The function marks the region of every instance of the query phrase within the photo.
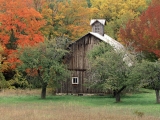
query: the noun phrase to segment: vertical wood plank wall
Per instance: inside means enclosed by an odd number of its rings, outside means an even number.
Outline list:
[[[87,34],[87,35],[76,41],[70,46],[71,53],[67,63],[66,63],[68,66],[68,68],[71,72],[71,78],[67,80],[68,81],[62,83],[62,85],[61,89],[58,90],[58,92],[65,93],[92,93],[97,91],[93,90],[92,90],[88,88],[84,85],[87,81],[84,80],[87,80],[86,75],[86,70],[90,67],[86,56],[88,52],[89,51],[93,48],[95,44],[97,44],[102,40],[100,40],[92,35],[91,34]],[[78,77],[79,79],[79,84],[75,85],[72,84],[72,77]]]

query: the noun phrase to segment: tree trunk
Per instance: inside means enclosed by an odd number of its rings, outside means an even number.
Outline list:
[[[156,96],[156,103],[160,103],[160,100],[159,89],[157,89],[155,90]]]
[[[116,98],[116,102],[120,102],[120,93],[116,93],[115,98]]]
[[[37,70],[39,77],[39,79],[42,85],[41,95],[41,99],[45,99],[46,97],[46,89],[48,84],[45,82],[43,80],[41,76],[41,73],[39,69]]]
[[[47,84],[45,82],[42,86],[41,97],[41,99],[45,99],[46,97],[46,92]]]
[[[116,102],[120,102],[120,95],[122,91],[127,87],[125,86],[124,86],[119,90],[113,90],[113,94],[116,99]]]

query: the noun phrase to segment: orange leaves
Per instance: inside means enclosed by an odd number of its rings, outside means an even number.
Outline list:
[[[64,11],[61,10],[61,14],[62,12],[64,16],[65,14],[64,23],[65,26],[67,30],[68,31],[72,34],[69,37],[73,40],[75,40],[82,36],[82,34],[83,34],[87,33],[90,29],[90,25],[89,24],[91,17],[92,12],[91,8],[89,8],[88,9],[86,0],[79,0],[81,1],[77,0],[76,1],[74,0],[69,1],[71,2],[67,2],[63,5],[65,6],[69,6],[70,7],[65,7]]]
[[[42,20],[42,16],[36,11],[32,8],[26,7],[28,6],[23,6],[20,8],[21,7],[17,5],[16,2],[14,2],[16,6],[15,7],[13,10],[12,7],[8,6],[10,8],[6,8],[6,9],[5,13],[1,14],[1,19],[0,21],[2,21],[1,29],[2,29],[7,32],[5,33],[8,34],[9,37],[11,35],[8,33],[6,33],[12,29],[13,29],[14,33],[15,33],[15,37],[22,40],[21,38],[24,38],[21,36],[26,35],[34,35],[35,33],[40,35],[41,36],[42,36],[39,31],[40,28],[44,25],[44,21]],[[20,0],[16,0],[17,2]],[[12,2],[11,5],[13,4]],[[17,6],[17,10],[16,8]],[[2,37],[1,39],[3,39]]]
[[[92,9],[90,8],[88,8],[86,0],[69,0],[71,1],[65,0],[62,2],[55,0],[51,1],[48,1],[47,4],[44,5],[42,10],[42,14],[44,18],[47,22],[47,24],[43,29],[43,33],[49,38],[60,36],[65,36],[71,39],[71,40],[75,40],[82,36],[82,34],[83,34],[87,33],[90,29],[90,25],[89,24],[91,17],[92,13]]]
[[[44,40],[43,36],[40,31],[41,27],[45,25],[45,20],[44,22],[43,18],[40,13],[36,11],[33,7],[33,1],[31,0],[0,0],[0,22],[0,41],[3,46],[6,46],[7,44],[11,44],[7,46],[5,50],[6,51],[8,56],[12,56],[12,49],[16,49],[14,48],[12,48],[12,44],[24,46],[28,44],[31,45],[35,45],[35,44],[43,41]],[[9,57],[7,57],[9,62],[11,59],[12,63],[14,60],[17,61],[13,55],[13,58]]]
[[[21,46],[24,46],[29,45],[33,46],[38,43],[41,42],[43,42],[44,39],[43,36],[38,35],[40,34],[34,34],[33,36],[29,35],[28,36],[26,35],[21,35],[19,40],[17,40],[17,44]],[[30,39],[31,38],[33,39]]]
[[[26,73],[30,76],[38,76],[38,74],[37,69],[32,69],[28,68],[27,70],[26,68]]]

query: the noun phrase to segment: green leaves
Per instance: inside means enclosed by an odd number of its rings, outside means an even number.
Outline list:
[[[89,71],[91,80],[94,83],[98,83],[93,85],[103,86],[104,88],[100,88],[103,89],[105,88],[107,90],[108,89],[121,89],[122,87],[127,85],[128,75],[129,71],[130,73],[130,69],[128,66],[123,60],[123,58],[125,54],[124,52],[117,52],[113,50],[113,48],[105,43],[100,43],[99,45],[95,46],[95,48],[88,53],[88,57],[91,65],[91,67]]]
[[[19,67],[20,70],[27,73],[28,76],[37,77],[42,80],[40,81],[46,83],[47,83],[51,80],[54,81],[56,77],[56,80],[65,80],[69,74],[69,73],[66,67],[63,63],[63,57],[67,52],[64,48],[66,47],[64,43],[67,40],[64,38],[56,38],[51,40],[47,40],[43,43],[40,43],[33,47],[29,46],[27,46],[24,48],[19,48],[19,54],[20,54],[19,58],[22,62],[20,66]]]
[[[130,76],[134,81],[139,83],[142,86],[148,86],[152,88],[153,89],[160,89],[160,63],[159,61],[155,62],[151,62],[143,60],[141,63],[137,63],[137,64],[132,71],[130,75]]]

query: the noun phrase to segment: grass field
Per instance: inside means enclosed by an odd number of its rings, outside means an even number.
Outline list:
[[[53,96],[49,95],[45,100],[40,99],[40,91],[29,91],[15,90],[16,91],[11,90],[13,91],[8,91],[0,92],[0,120],[160,120],[160,105],[155,103],[155,96],[154,92],[137,94],[130,94],[122,97],[122,102],[118,103],[115,103],[115,99],[109,96],[73,96],[69,95],[63,96]]]

